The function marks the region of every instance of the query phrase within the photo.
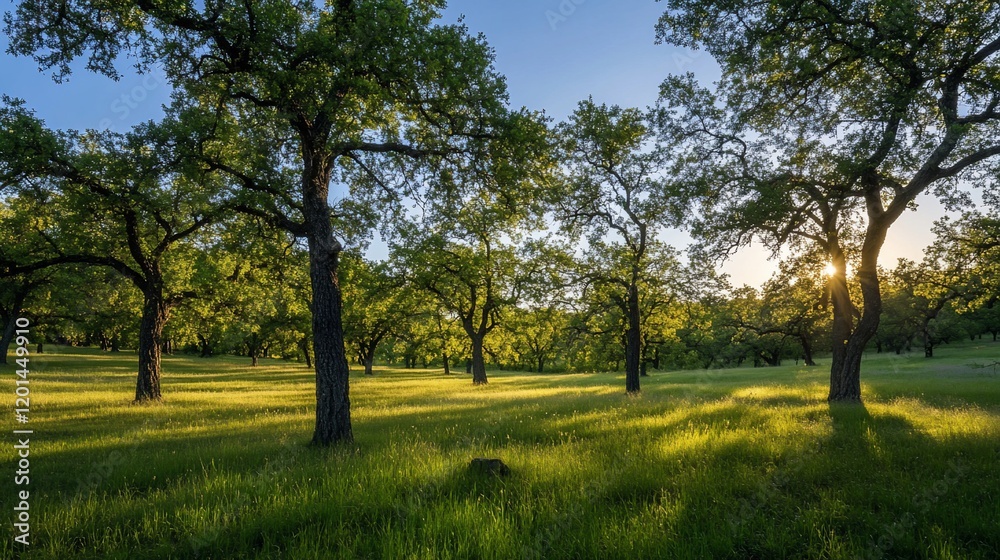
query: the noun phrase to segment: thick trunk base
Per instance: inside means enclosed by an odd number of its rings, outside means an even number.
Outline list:
[[[486,372],[483,348],[483,343],[482,339],[473,339],[472,344],[473,355],[472,358],[472,372],[474,385],[483,385],[488,384],[488,380]]]
[[[831,370],[830,391],[828,397],[828,402],[849,403],[861,403],[860,368],[860,359],[855,360],[846,360],[840,368]]]
[[[161,401],[162,397],[160,384],[161,370],[162,331],[168,317],[169,310],[160,293],[152,295],[147,294],[140,326],[138,351],[139,361],[138,372],[134,402],[138,404]]]

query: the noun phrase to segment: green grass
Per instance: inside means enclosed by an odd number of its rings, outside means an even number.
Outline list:
[[[942,348],[937,358],[871,356],[864,368],[865,407],[831,407],[825,402],[827,369],[799,367],[660,373],[644,379],[641,397],[625,397],[623,377],[610,374],[546,375],[492,373],[488,387],[473,387],[467,376],[381,369],[374,378],[352,377],[352,406],[356,444],[331,450],[311,449],[313,378],[304,366],[267,361],[255,369],[243,358],[164,358],[164,405],[132,406],[134,356],[53,347],[32,363],[31,469],[32,544],[23,558],[828,558],[1000,558],[1000,373],[971,366],[1000,358],[1000,344],[985,342]],[[501,457],[514,471],[506,478],[469,474],[467,464],[476,456]],[[13,518],[13,449],[3,445],[2,515]],[[13,406],[13,372],[2,368],[0,391]],[[4,558],[14,551],[10,524],[2,537]],[[8,411],[5,427],[16,428]]]

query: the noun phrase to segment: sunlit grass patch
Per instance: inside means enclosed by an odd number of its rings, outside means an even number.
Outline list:
[[[621,374],[544,375],[494,372],[488,387],[473,387],[465,374],[446,376],[437,371],[377,369],[374,377],[353,374],[351,395],[356,443],[328,450],[308,447],[314,419],[312,372],[298,364],[267,361],[252,369],[245,358],[168,358],[164,366],[164,404],[131,406],[134,356],[52,348],[33,380],[32,501],[34,542],[26,558],[635,558],[852,558],[856,557],[993,558],[1000,549],[1000,454],[1000,380],[968,365],[1000,354],[1000,344],[942,349],[936,359],[872,355],[865,365],[865,406],[830,406],[825,401],[827,370],[802,366],[698,372],[653,372],[638,398],[625,396]],[[471,457],[500,457],[513,471],[505,478],[474,475],[466,469]],[[11,377],[3,375],[0,390],[12,391]],[[12,481],[5,479],[4,496],[13,495]]]

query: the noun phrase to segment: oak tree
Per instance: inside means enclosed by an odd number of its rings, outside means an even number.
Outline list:
[[[921,194],[932,192],[950,203],[962,203],[961,179],[995,182],[1000,141],[1000,6],[989,3],[770,1],[667,0],[668,9],[658,23],[658,39],[678,46],[706,49],[722,67],[722,77],[714,94],[699,90],[690,78],[674,77],[664,83],[665,130],[670,134],[689,133],[691,159],[684,182],[705,205],[696,231],[721,255],[757,239],[776,252],[785,247],[822,249],[834,266],[830,401],[861,401],[860,364],[865,347],[877,331],[882,307],[878,260],[888,230]],[[853,260],[860,287],[860,299],[850,293],[846,266]]]

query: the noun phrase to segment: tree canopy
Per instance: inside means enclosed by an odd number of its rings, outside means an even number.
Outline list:
[[[782,247],[812,245],[825,252],[836,270],[832,280],[834,362],[831,368],[830,401],[860,401],[860,360],[865,347],[877,330],[882,307],[877,261],[889,227],[925,192],[932,191],[950,205],[964,202],[965,192],[955,187],[962,180],[994,184],[1000,152],[1000,88],[997,52],[1000,48],[1000,7],[976,2],[931,3],[809,2],[716,2],[705,0],[672,0],[657,27],[660,41],[708,50],[722,66],[722,78],[713,94],[696,86],[691,77],[671,77],[663,84],[664,132],[688,136],[690,161],[680,188],[705,205],[695,227],[713,252],[724,255],[758,238],[776,252]],[[847,262],[855,261],[861,295],[860,316],[847,284]]]

